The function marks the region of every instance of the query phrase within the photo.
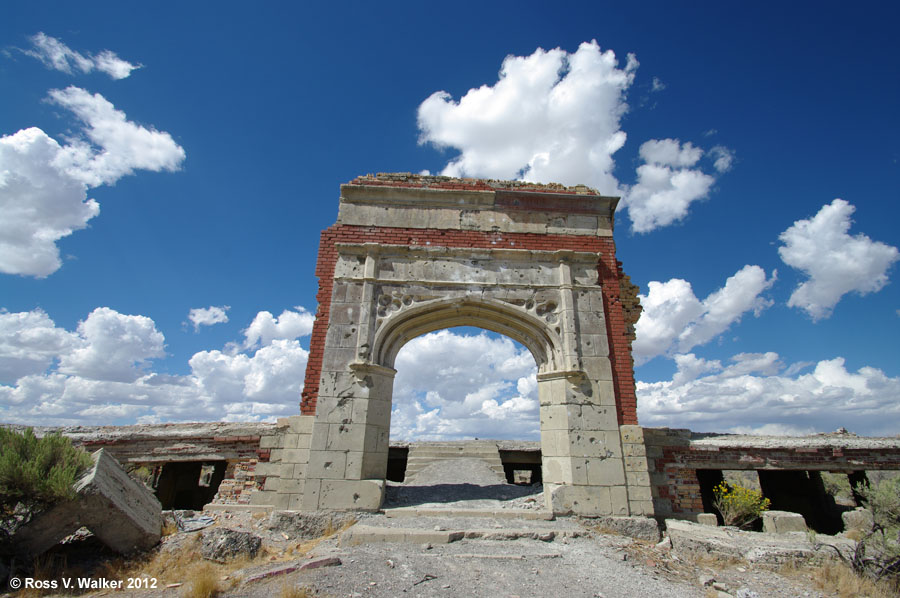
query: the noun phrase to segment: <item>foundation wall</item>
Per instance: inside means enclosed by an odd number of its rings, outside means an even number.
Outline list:
[[[762,472],[811,472],[814,479],[816,471],[852,474],[859,471],[900,470],[900,438],[873,438],[857,437],[851,434],[827,434],[805,437],[761,437],[733,435],[697,434],[685,429],[643,428],[643,432],[654,510],[657,517],[669,517],[695,520],[704,509],[698,470],[754,470]]]

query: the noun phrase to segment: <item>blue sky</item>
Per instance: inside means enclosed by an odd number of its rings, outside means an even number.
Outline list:
[[[297,412],[317,286],[313,272],[320,231],[335,222],[339,184],[365,173],[406,170],[589,184],[624,197],[616,220],[617,255],[641,291],[645,308],[636,348],[640,423],[705,430],[804,433],[847,428],[861,434],[900,434],[900,292],[896,283],[900,184],[900,45],[893,30],[900,10],[886,3],[560,3],[459,3],[452,5],[350,3],[333,7],[231,4],[14,3],[0,9],[0,333],[0,420],[39,424],[272,418]],[[392,432],[397,437],[535,437],[538,428],[532,357],[506,339],[469,330],[437,333],[411,341],[399,358]]]

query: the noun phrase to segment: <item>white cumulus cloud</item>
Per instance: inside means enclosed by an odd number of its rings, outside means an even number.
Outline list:
[[[617,194],[619,183],[612,173],[615,164],[612,155],[625,144],[626,134],[620,129],[620,120],[626,111],[625,92],[632,83],[638,63],[631,54],[621,69],[612,50],[602,51],[596,41],[582,43],[572,55],[558,48],[547,51],[539,49],[527,57],[509,56],[504,60],[496,83],[469,90],[458,102],[444,91],[434,93],[421,104],[418,111],[420,142],[459,149],[460,155],[449,162],[442,172],[446,175],[484,177],[570,184],[586,184],[608,194]]]
[[[641,145],[639,152],[644,162],[637,170],[637,183],[628,189],[623,200],[631,220],[633,231],[643,233],[678,222],[687,215],[691,203],[707,197],[716,178],[695,167],[705,152],[689,143],[681,144],[677,139],[649,140]]]
[[[80,53],[69,48],[66,44],[55,38],[40,32],[29,38],[33,47],[23,53],[38,59],[48,67],[71,75],[74,69],[86,73],[97,70],[106,74],[115,79],[127,78],[133,70],[140,68],[140,65],[133,64],[119,57],[113,52],[109,50],[104,50],[94,55]]]
[[[711,340],[726,330],[749,311],[757,315],[773,303],[761,295],[775,282],[775,273],[769,278],[761,267],[754,265],[747,265],[726,280],[725,285],[701,301],[696,297],[690,283],[681,279],[672,279],[666,282],[651,281],[648,285],[648,295],[639,295],[643,311],[636,325],[636,338],[633,349],[636,364],[640,365],[657,356],[677,352],[682,353]]]
[[[151,319],[144,316],[122,314],[108,308],[96,308],[73,332],[57,327],[46,313],[39,311],[0,314],[0,421],[38,425],[85,424],[124,424],[137,422],[187,421],[250,421],[267,420],[298,413],[308,354],[297,339],[269,338],[265,345],[242,351],[209,350],[195,353],[189,361],[190,373],[185,375],[169,375],[152,372],[152,361],[164,356],[165,339]]]
[[[50,317],[42,310],[38,309],[27,312],[10,313],[5,311],[0,311],[0,382],[12,382],[27,375],[40,373],[48,369],[57,357],[70,351],[80,343],[77,335],[57,327]]]
[[[127,120],[124,114],[101,96],[76,87],[63,90],[51,90],[51,101],[72,111],[83,125],[84,138],[75,138],[62,145],[38,128],[28,128],[0,138],[0,237],[0,273],[45,277],[59,269],[61,262],[56,241],[86,227],[89,220],[100,214],[99,204],[87,196],[89,188],[112,183],[137,169],[156,171],[178,169],[185,156],[184,150],[166,133],[143,127]]]
[[[799,434],[833,431],[842,426],[860,435],[887,436],[896,435],[900,414],[900,403],[895,399],[900,393],[900,378],[890,378],[877,368],[863,367],[855,372],[848,371],[843,357],[819,361],[810,373],[800,374],[792,368],[784,368],[775,352],[758,354],[737,354],[725,368],[718,362],[707,362],[691,354],[676,359],[678,371],[671,381],[637,383],[638,413],[642,426],[686,427],[698,431],[768,434]]]
[[[78,324],[77,331],[79,341],[73,350],[60,356],[59,372],[85,378],[121,382],[131,382],[140,377],[151,359],[164,357],[164,335],[157,330],[154,321],[147,317],[138,315],[124,315],[107,307],[100,307],[91,312],[86,319]]]
[[[259,311],[248,328],[244,330],[245,340],[243,345],[245,349],[260,346],[267,346],[277,339],[293,339],[310,334],[315,320],[315,316],[302,307],[298,306],[295,311],[285,310],[277,317],[267,311]]]
[[[394,386],[391,437],[411,440],[415,439],[508,438],[537,440],[539,436],[539,407],[537,398],[536,365],[529,351],[504,337],[493,337],[485,333],[474,335],[460,334],[447,329],[412,339],[398,354],[395,364],[397,372]]]
[[[829,204],[824,205],[814,217],[797,221],[780,235],[779,239],[783,244],[778,250],[780,258],[788,265],[803,272],[809,278],[795,289],[788,302],[789,306],[803,309],[815,320],[829,317],[834,307],[845,294],[852,292],[862,295],[878,291],[888,283],[888,269],[900,256],[897,248],[871,239],[863,233],[852,236],[848,234],[852,222],[851,217],[856,208],[843,199],[835,199]]]
[[[621,207],[627,209],[635,232],[646,232],[682,220],[687,214],[691,203],[707,197],[716,178],[702,170],[697,163],[706,153],[701,149],[674,139],[649,140],[639,148],[643,164],[637,168],[637,183],[623,186],[613,173],[615,166],[614,154],[624,146],[627,135],[620,127],[623,115],[627,112],[626,94],[633,82],[638,63],[632,54],[621,68],[612,50],[602,51],[596,41],[582,43],[572,55],[558,48],[547,51],[539,49],[527,57],[508,56],[503,62],[497,83],[470,90],[457,101],[444,91],[434,93],[418,107],[419,143],[430,143],[439,148],[454,148],[460,152],[441,170],[443,175],[514,179],[546,183],[585,184],[605,194],[623,196]],[[729,171],[734,157],[730,149],[718,145],[708,153],[717,172]],[[653,91],[666,87],[654,77]]]
[[[228,319],[227,312],[230,306],[211,306],[207,308],[194,308],[190,310],[188,317],[194,327],[195,331],[199,330],[200,326],[209,326],[220,323],[228,323]]]

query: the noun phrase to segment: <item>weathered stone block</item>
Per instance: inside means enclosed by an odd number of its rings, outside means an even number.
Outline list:
[[[718,520],[716,515],[712,513],[698,513],[696,517],[699,524],[707,526],[716,527],[718,526]]]
[[[625,485],[625,475],[621,459],[609,458],[607,459],[587,459],[587,480],[590,485],[604,486]]]
[[[310,452],[308,449],[283,449],[281,456],[281,463],[288,464],[308,463]]]
[[[606,406],[586,405],[581,408],[581,428],[584,430],[602,430],[607,431],[616,430],[618,426],[617,418],[614,407]]]
[[[576,459],[569,457],[543,457],[542,469],[544,483],[555,484],[569,484],[584,485],[588,484],[588,472],[584,459]]]
[[[576,515],[589,516],[610,515],[614,513],[610,500],[610,489],[606,487],[578,486],[562,485],[558,486],[547,484],[544,489],[551,510],[557,515]]]
[[[626,480],[629,488],[640,487],[650,487],[650,475],[646,472],[626,471]]]
[[[385,482],[381,480],[322,480],[319,501],[319,508],[331,510],[348,510],[377,511],[381,506],[384,496]]]
[[[863,532],[867,532],[872,529],[874,520],[872,513],[869,509],[859,507],[855,509],[841,513],[845,531],[855,530]]]
[[[346,475],[346,461],[347,453],[342,451],[310,451],[310,459],[307,470],[307,477],[311,479],[344,479]]]
[[[807,527],[804,517],[798,513],[783,511],[765,511],[762,516],[763,520],[763,531],[769,533],[774,533],[779,534],[791,532],[807,532]]]

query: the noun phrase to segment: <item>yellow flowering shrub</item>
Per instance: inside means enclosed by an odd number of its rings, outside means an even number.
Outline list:
[[[723,481],[713,489],[714,498],[713,504],[723,517],[724,524],[728,526],[747,527],[761,516],[763,512],[769,509],[770,500],[763,497],[761,492],[743,487],[739,485],[731,485]]]

